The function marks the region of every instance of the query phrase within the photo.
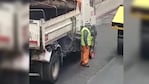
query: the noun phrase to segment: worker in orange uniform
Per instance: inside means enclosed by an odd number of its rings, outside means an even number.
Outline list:
[[[89,67],[89,63],[88,65],[90,53],[90,48],[92,44],[92,40],[93,38],[91,34],[91,28],[86,26],[84,27],[82,27],[81,30],[81,66],[88,67]]]
[[[77,7],[78,5],[80,12],[81,10],[81,0],[77,0]]]

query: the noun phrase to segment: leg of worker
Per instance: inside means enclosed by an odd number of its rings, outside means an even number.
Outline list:
[[[89,58],[89,47],[83,47],[83,52],[84,50],[82,57],[82,65],[84,65],[88,64]]]
[[[84,63],[84,60],[85,48],[83,45],[81,48],[81,65],[85,64]]]
[[[85,52],[86,50],[85,54],[85,58],[84,61],[85,59],[84,63],[87,64],[88,64],[89,60],[89,54],[90,48],[88,47],[84,49],[86,49]]]
[[[84,63],[83,62],[83,52],[84,54],[83,46],[81,46],[81,59],[80,64]]]

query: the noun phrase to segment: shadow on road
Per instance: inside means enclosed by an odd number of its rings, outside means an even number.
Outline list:
[[[66,68],[72,65],[73,64],[78,62],[79,60],[80,62],[80,52],[75,52],[77,53],[74,52],[69,54],[68,53],[67,57],[64,58],[63,68],[65,69]]]

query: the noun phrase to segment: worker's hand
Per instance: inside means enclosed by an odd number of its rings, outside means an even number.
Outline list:
[[[88,46],[86,45],[87,50],[88,48]]]

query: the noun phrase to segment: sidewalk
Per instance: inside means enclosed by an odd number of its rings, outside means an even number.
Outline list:
[[[88,80],[87,84],[98,84],[96,83],[103,84],[123,84],[123,67],[122,58],[113,58],[107,65],[100,70],[89,80]]]
[[[106,0],[96,5],[96,17],[99,18],[106,15],[111,12],[117,9],[118,6],[123,4],[123,0]]]

